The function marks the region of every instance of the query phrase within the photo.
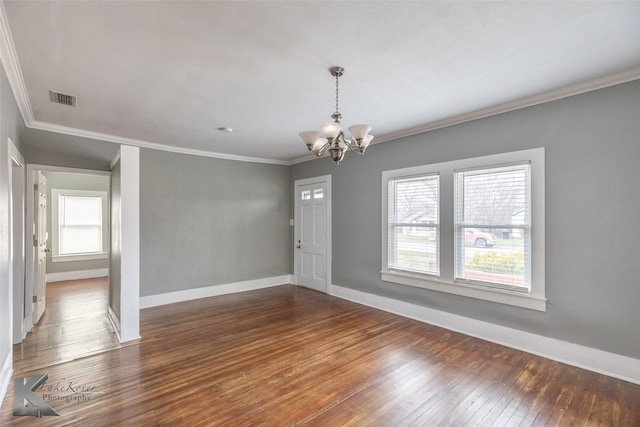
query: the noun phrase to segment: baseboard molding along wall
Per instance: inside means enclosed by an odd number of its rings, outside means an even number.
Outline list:
[[[457,315],[429,308],[347,288],[341,286],[331,285],[331,295],[354,302],[468,335],[584,369],[640,385],[640,359],[633,358],[555,339]]]
[[[108,268],[104,268],[102,269],[84,270],[54,273],[50,273],[46,274],[46,282],[49,283],[72,280],[76,280],[93,278],[106,277],[109,273]]]
[[[640,385],[640,359],[633,358],[555,339],[445,312],[418,305],[359,291],[336,285],[331,285],[329,293],[333,296],[461,333],[577,367]],[[146,308],[185,301],[294,283],[294,277],[290,275],[211,286],[140,297],[140,308]]]
[[[178,291],[140,297],[140,307],[141,309],[197,299],[228,294],[288,284],[292,282],[291,275],[283,275],[274,277],[224,284]]]

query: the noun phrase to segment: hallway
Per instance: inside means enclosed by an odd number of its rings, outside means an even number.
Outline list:
[[[99,278],[49,283],[47,287],[47,308],[38,325],[34,327],[21,344],[14,345],[14,376],[27,372],[66,362],[121,347],[107,316],[108,294],[108,278]]]

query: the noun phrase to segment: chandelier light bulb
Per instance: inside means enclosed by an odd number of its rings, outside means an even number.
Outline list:
[[[321,149],[328,141],[326,138],[317,138],[311,149],[311,151],[315,153],[315,154],[319,153]]]
[[[355,140],[360,140],[364,139],[372,128],[371,126],[364,124],[356,124],[358,125],[353,125],[348,128],[349,131]]]
[[[311,152],[312,148],[317,141],[319,136],[319,132],[315,131],[304,131],[299,133],[300,136],[303,140],[305,144]]]
[[[342,126],[338,123],[325,122],[321,127],[321,131],[322,133],[326,138],[333,139],[337,137],[342,129]]]
[[[364,137],[360,145],[360,147],[365,148],[369,145],[371,141],[374,137],[373,135],[368,135]]]

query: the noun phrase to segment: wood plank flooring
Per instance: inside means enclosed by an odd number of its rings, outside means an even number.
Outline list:
[[[47,308],[40,321],[21,344],[14,346],[14,371],[18,372],[72,360],[119,347],[118,340],[106,316],[108,300],[108,278],[98,278],[51,283],[47,287]]]
[[[353,303],[302,288],[288,285],[146,309],[141,312],[141,342],[133,345],[35,369],[18,360],[15,377],[29,377],[40,372],[50,375],[43,389],[37,391],[61,416],[38,419],[12,416],[13,385],[0,410],[0,425],[165,426],[292,426],[296,425],[337,426],[640,426],[640,386],[621,381]]]

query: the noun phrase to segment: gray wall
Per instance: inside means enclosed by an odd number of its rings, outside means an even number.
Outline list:
[[[109,191],[110,181],[109,176],[77,174],[50,171],[44,173],[47,178],[47,182],[48,192],[47,196],[49,201],[48,208],[47,229],[50,237],[47,245],[51,246],[52,228],[53,224],[51,207],[52,207],[52,189],[76,190],[99,191]],[[108,259],[80,261],[52,262],[51,258],[51,254],[48,255],[46,269],[47,273],[55,273],[99,269],[108,268]]]
[[[120,241],[121,235],[121,162],[119,159],[113,166],[111,170],[111,182],[110,205],[111,212],[110,219],[111,223],[110,244],[109,273],[109,305],[119,320],[121,314],[120,310],[121,304],[121,245]]]
[[[293,193],[293,180],[328,174],[332,175],[333,256],[332,279],[334,284],[550,337],[640,359],[640,261],[640,229],[637,224],[640,203],[640,80],[532,107],[373,146],[361,157],[350,153],[339,167],[328,159],[315,160],[292,166],[290,188]],[[381,171],[531,148],[546,147],[546,278],[547,312],[540,312],[448,294],[382,282],[380,278],[381,262]]]
[[[10,221],[10,215],[9,204],[10,200],[9,175],[11,171],[8,166],[8,138],[11,138],[19,150],[24,154],[23,147],[19,138],[20,131],[24,126],[3,67],[0,67],[0,369],[4,366],[12,350],[12,339],[13,333],[11,325],[12,321],[10,308],[13,303],[10,293],[10,289],[13,285],[9,279],[10,248],[9,244],[11,231],[9,227]]]
[[[289,223],[289,168],[285,166],[251,163],[184,155],[146,149],[142,149],[140,157],[140,276],[141,296],[262,278],[274,277],[288,274],[290,230]]]

